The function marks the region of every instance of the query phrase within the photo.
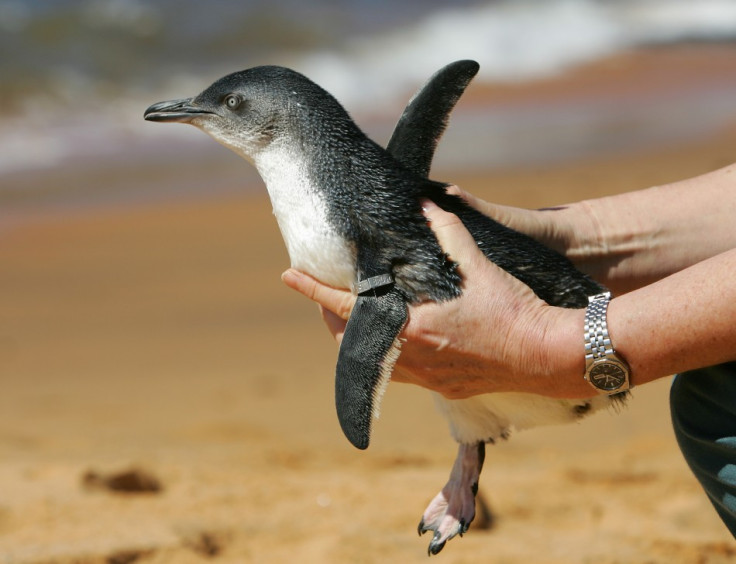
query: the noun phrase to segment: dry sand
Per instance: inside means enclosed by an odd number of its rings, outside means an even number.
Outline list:
[[[373,562],[425,562],[428,538],[416,538],[416,525],[427,502],[444,484],[456,450],[426,391],[404,385],[390,385],[369,451],[355,451],[342,436],[334,416],[332,378],[336,349],[311,303],[280,285],[279,275],[289,264],[266,198],[227,197],[205,202],[172,202],[43,221],[3,232],[0,245],[0,563],[7,564]],[[451,541],[437,561],[560,564],[716,563],[736,561],[736,544],[721,524],[682,459],[670,430],[667,402],[668,381],[635,390],[635,399],[622,414],[599,414],[576,426],[530,430],[488,450],[480,490],[495,517],[490,528],[473,527],[464,538]],[[550,168],[454,178],[462,187],[498,202],[538,207],[639,188],[697,174],[736,160],[736,128],[727,127],[712,138],[675,149]]]

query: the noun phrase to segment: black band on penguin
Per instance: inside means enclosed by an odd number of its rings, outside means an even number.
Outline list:
[[[382,287],[390,285],[394,283],[394,277],[389,273],[374,276],[360,281],[355,285],[355,290],[358,295],[362,295],[366,293]]]

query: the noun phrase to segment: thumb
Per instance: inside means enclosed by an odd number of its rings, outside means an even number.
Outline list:
[[[478,247],[476,242],[462,222],[455,214],[445,211],[430,200],[422,202],[424,215],[428,219],[430,227],[439,241],[441,247],[450,257],[454,261],[463,267],[476,263],[477,261],[486,262],[486,258]]]
[[[289,287],[301,293],[321,306],[343,320],[347,320],[355,303],[356,298],[350,291],[334,288],[321,283],[314,278],[295,269],[290,268],[282,274],[282,281]]]

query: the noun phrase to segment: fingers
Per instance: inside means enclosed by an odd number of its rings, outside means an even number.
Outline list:
[[[446,192],[460,197],[469,205],[481,213],[510,228],[525,234],[554,249],[564,254],[567,249],[567,241],[575,237],[569,233],[573,230],[564,218],[570,217],[564,214],[550,214],[549,210],[564,210],[569,206],[560,206],[544,210],[532,210],[487,202],[455,186],[450,186]]]
[[[289,287],[301,293],[327,310],[334,313],[340,318],[344,320],[348,319],[355,303],[355,297],[351,292],[330,287],[319,282],[310,276],[291,268],[282,274],[282,281]]]
[[[434,202],[424,201],[423,206],[424,213],[443,250],[450,255],[450,258],[462,266],[468,266],[478,259],[485,260],[474,239],[457,216],[441,209]]]
[[[326,325],[338,344],[340,344],[342,340],[347,322],[336,314],[320,305],[319,306],[322,318]]]
[[[485,215],[496,218],[494,217],[498,211],[498,206],[481,199],[455,185],[451,185],[446,189],[447,193],[460,197],[470,206]]]

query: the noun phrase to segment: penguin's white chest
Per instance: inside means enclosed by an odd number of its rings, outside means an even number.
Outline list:
[[[323,191],[312,185],[308,177],[306,168],[298,157],[286,151],[272,151],[259,156],[254,162],[267,187],[275,215],[288,251],[292,267],[307,273],[329,285],[340,288],[350,288],[356,279],[355,250],[331,225],[328,218],[328,207]]]

